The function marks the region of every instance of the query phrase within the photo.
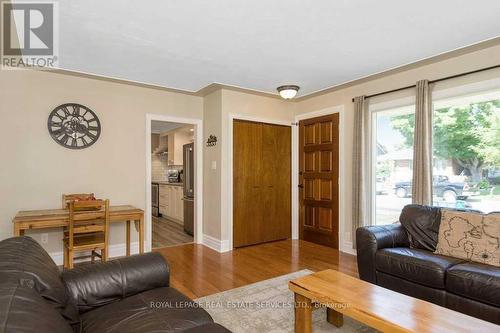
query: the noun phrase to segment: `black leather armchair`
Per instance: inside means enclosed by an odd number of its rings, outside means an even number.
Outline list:
[[[96,264],[82,266],[60,273],[54,262],[38,243],[29,237],[15,237],[0,242],[0,332],[127,332],[230,332],[213,321],[209,314],[188,298],[169,285],[169,265],[159,253],[149,253]]]
[[[456,258],[434,254],[435,247],[437,243],[440,218],[440,208],[416,205],[408,205],[403,210],[400,217],[400,223],[381,226],[362,227],[357,229],[356,235],[358,271],[361,279],[404,294],[424,300],[473,316],[495,323],[500,325],[500,268],[475,262],[469,262]]]

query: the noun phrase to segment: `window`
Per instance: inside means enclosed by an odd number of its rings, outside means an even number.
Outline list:
[[[500,210],[500,90],[496,90],[434,101],[433,128],[433,204],[444,207],[476,209],[486,213]]]
[[[413,163],[413,147],[414,115],[415,109],[414,105],[400,107],[387,109],[373,112],[373,130],[374,168],[373,177],[375,198],[374,199],[374,206],[375,224],[383,225],[393,223],[399,220],[399,216],[403,207],[411,202],[411,187]]]
[[[433,109],[432,167],[433,171],[433,206],[479,210],[485,213],[500,210],[500,72],[485,72],[479,76],[470,76],[460,79],[445,81],[434,84],[432,89]],[[412,186],[415,116],[415,90],[408,89],[399,95],[393,93],[373,98],[369,101],[370,122],[368,126],[371,130],[370,138],[371,156],[367,156],[368,172],[368,208],[371,224],[382,225],[397,222],[404,206],[411,203]]]

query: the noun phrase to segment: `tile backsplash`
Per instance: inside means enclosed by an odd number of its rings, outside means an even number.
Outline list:
[[[151,164],[152,170],[152,180],[155,181],[167,181],[167,172],[169,167],[168,165],[167,158],[168,154],[152,154],[151,156],[152,160]]]
[[[151,154],[152,181],[167,181],[167,174],[168,170],[182,170],[184,166],[180,165],[168,165],[168,154]]]

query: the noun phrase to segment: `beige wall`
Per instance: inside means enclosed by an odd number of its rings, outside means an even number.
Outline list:
[[[0,177],[0,239],[12,236],[11,220],[17,210],[38,209],[60,206],[61,193],[82,192],[95,192],[98,197],[110,198],[112,204],[130,204],[145,209],[145,158],[151,154],[145,151],[145,113],[163,114],[202,119],[203,115],[203,98],[184,94],[75,76],[38,71],[0,70],[0,143],[1,168]],[[47,129],[47,118],[53,108],[67,102],[76,102],[90,107],[100,117],[102,132],[99,141],[90,148],[74,151],[61,147],[49,135]],[[49,235],[49,244],[45,247],[51,252],[62,251],[61,233],[53,230]],[[124,243],[124,226],[116,225],[112,228],[110,244]],[[28,233],[40,241],[39,232]],[[138,239],[133,232],[133,242]]]
[[[353,104],[351,100],[355,96],[372,94],[415,84],[416,80],[427,79],[431,80],[449,76],[487,67],[497,65],[500,58],[500,44],[478,51],[462,55],[456,57],[415,68],[379,78],[332,92],[298,101],[296,107],[296,114],[300,114],[312,112],[334,106],[344,106],[344,130],[345,144],[343,148],[345,153],[343,162],[346,171],[345,184],[345,189],[341,194],[344,198],[345,221],[339,221],[344,224],[346,246],[351,240],[351,204],[352,200],[351,195],[352,175],[350,171],[352,168],[352,150]]]
[[[203,209],[203,233],[209,236],[220,240],[221,234],[220,219],[221,207],[221,176],[220,161],[221,157],[222,125],[221,113],[222,105],[222,91],[218,90],[206,96],[204,100],[204,124],[203,129],[204,137],[204,141],[211,135],[215,135],[218,140],[216,146],[207,147],[204,142],[204,172],[203,175],[204,187],[203,200],[204,198]],[[212,169],[212,163],[215,163],[215,169]]]

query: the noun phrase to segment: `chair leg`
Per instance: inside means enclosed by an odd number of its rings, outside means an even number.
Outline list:
[[[104,247],[102,250],[101,248],[101,260],[102,262],[106,262],[107,260],[107,251]]]
[[[69,267],[68,254],[68,250],[66,246],[64,246],[63,253],[63,265],[64,269],[68,269]]]
[[[94,264],[95,260],[95,252],[93,249],[91,252],[91,263]]]
[[[68,265],[69,269],[75,268],[74,267],[74,262],[73,258],[74,254],[73,250],[68,249]]]

